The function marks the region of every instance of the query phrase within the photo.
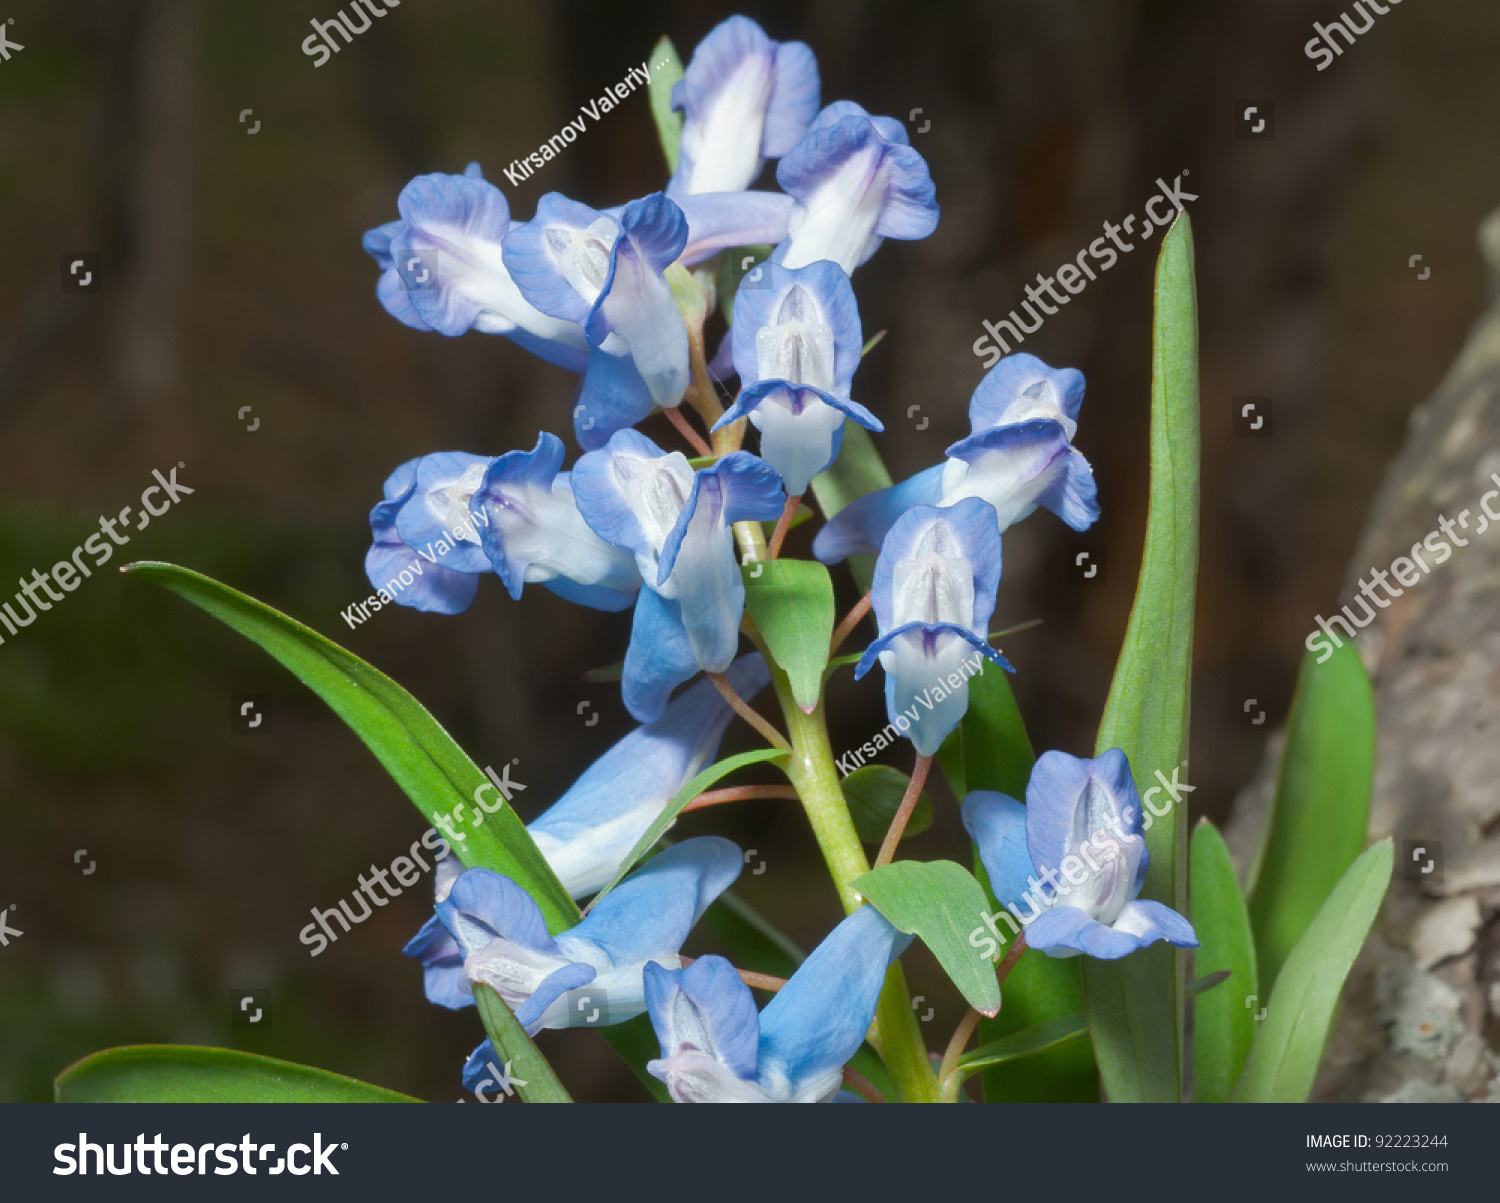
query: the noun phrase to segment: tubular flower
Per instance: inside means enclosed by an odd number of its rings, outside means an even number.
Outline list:
[[[811,954],[759,1015],[750,991],[727,960],[709,955],[678,971],[647,964],[644,974],[647,1008],[661,1046],[662,1058],[648,1063],[647,1070],[665,1083],[676,1102],[828,1102],[839,1092],[843,1067],[859,1048],[871,1024],[887,970],[913,938],[898,931],[869,905],[843,920]]]
[[[793,199],[787,240],[778,247],[773,259],[791,269],[830,259],[849,273],[871,257],[885,237],[907,240],[925,239],[936,229],[940,213],[926,161],[910,144],[904,127],[893,118],[871,116],[858,104],[841,100],[822,109],[803,141],[782,158],[777,171],[778,184]]]
[[[731,524],[747,520],[769,521],[780,515],[785,500],[778,477],[763,461],[745,452],[734,452],[695,472],[681,453],[668,454],[634,430],[617,431],[602,450],[583,455],[572,473],[572,486],[584,519],[602,539],[633,552],[644,584],[635,608],[631,640],[624,662],[622,693],[627,709],[641,722],[652,722],[662,714],[671,690],[700,671],[722,672],[735,657],[744,602],[744,587],[735,553]]]
[[[916,505],[949,506],[966,497],[978,497],[992,505],[1001,532],[1040,507],[1051,510],[1075,531],[1087,530],[1098,518],[1097,490],[1090,465],[1072,445],[1084,390],[1084,377],[1074,369],[1053,369],[1031,355],[1018,354],[1000,361],[982,380],[970,401],[971,436],[948,447],[946,461],[891,487],[866,494],[842,510],[817,534],[813,554],[828,565],[854,554],[874,554],[899,516]]]
[[[737,401],[716,425],[715,430],[746,416],[761,433],[761,457],[781,475],[788,496],[802,496],[814,476],[832,464],[840,451],[845,416],[874,432],[885,429],[876,417],[849,397],[853,374],[859,365],[863,341],[857,305],[847,274],[834,263],[821,261],[796,270],[766,263],[739,285],[732,331],[734,363],[743,385]]]
[[[696,48],[682,79],[673,87],[672,106],[684,113],[679,163],[667,190],[667,196],[738,191],[750,187],[768,158],[781,158],[804,137],[819,109],[820,83],[815,55],[801,42],[777,43],[769,39],[758,24],[745,16],[734,16],[714,28]]]
[[[735,844],[717,837],[695,837],[658,854],[605,896],[579,924],[555,938],[548,934],[540,909],[526,892],[507,877],[487,869],[471,868],[459,875],[436,907],[436,918],[451,944],[450,948],[430,921],[404,949],[406,955],[423,959],[426,991],[430,1001],[452,1008],[471,1004],[474,983],[491,986],[511,1008],[526,1031],[622,1022],[646,1010],[641,971],[648,962],[678,968],[680,947],[706,907],[738,877],[744,859]],[[575,1012],[565,995],[585,985],[605,1004],[601,1016]]]
[[[1139,796],[1124,752],[1115,747],[1092,761],[1051,750],[1037,760],[1027,787],[1025,806],[1007,795],[986,791],[969,792],[962,807],[964,825],[975,841],[997,899],[1026,924],[1026,944],[1057,958],[1082,954],[1114,960],[1160,940],[1179,947],[1198,946],[1191,923],[1161,902],[1137,899],[1149,865]]]

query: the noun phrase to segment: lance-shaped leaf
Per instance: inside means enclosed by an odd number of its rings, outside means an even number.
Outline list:
[[[519,1097],[527,1103],[568,1103],[573,1101],[544,1057],[540,1054],[513,1012],[489,986],[475,982],[474,998],[486,1032]]]
[[[671,99],[673,88],[683,78],[684,68],[670,38],[663,36],[652,51],[649,60],[649,92],[651,111],[669,170],[675,172],[678,166],[684,116],[672,108]]]
[[[1255,1038],[1258,991],[1256,957],[1247,910],[1227,847],[1217,830],[1204,819],[1194,830],[1191,843],[1191,919],[1200,944],[1193,963],[1201,981],[1227,974],[1227,984],[1216,989],[1206,988],[1194,1001],[1194,1048],[1193,1101],[1200,1103],[1227,1102]]]
[[[535,899],[553,935],[577,924],[578,911],[514,811],[433,716],[395,681],[332,641],[265,604],[201,574],[167,563],[137,562],[124,570],[176,592],[263,648],[318,694],[367,746],[422,813],[439,829],[465,836],[451,841],[456,854],[466,866],[489,868],[512,879]]]
[[[1387,839],[1366,850],[1343,875],[1287,958],[1266,1005],[1267,1011],[1231,1100],[1237,1102],[1305,1102],[1309,1094],[1329,1035],[1342,986],[1367,936],[1382,903],[1390,879],[1394,857],[1391,842]]]
[[[841,785],[856,830],[863,842],[879,845],[884,839],[910,783],[910,777],[891,766],[867,765],[852,772],[842,779]],[[933,820],[933,803],[924,790],[920,795],[902,834],[902,840],[915,836],[930,827]]]
[[[978,1071],[1008,1062],[1028,1057],[1085,1038],[1088,1030],[1085,1016],[1081,1011],[1054,1018],[981,1046],[959,1058],[955,1068],[961,1080]]]
[[[141,1045],[104,1050],[88,1056],[63,1071],[55,1080],[54,1095],[58,1103],[416,1103],[422,1100],[321,1069],[231,1049],[169,1045]]]
[[[1284,961],[1328,895],[1364,845],[1375,762],[1375,714],[1372,688],[1355,645],[1345,644],[1319,665],[1311,653],[1304,659],[1289,721],[1287,741],[1254,875],[1249,904],[1262,987],[1269,991]]]
[[[1186,760],[1194,608],[1198,556],[1199,422],[1197,310],[1192,230],[1187,214],[1181,213],[1165,237],[1157,264],[1154,326],[1149,511],[1138,589],[1098,736],[1096,755],[1116,746],[1125,752],[1143,797],[1159,772],[1174,773]],[[1107,1096],[1113,1101],[1181,1101],[1185,1003],[1185,953],[1158,944],[1112,963],[1085,957],[1083,975],[1091,1032]],[[1158,901],[1182,914],[1186,908],[1186,817],[1173,807],[1154,817],[1146,838],[1151,864],[1139,898]]]
[[[797,560],[778,560],[743,566],[746,609],[758,628],[771,656],[787,675],[795,701],[809,715],[817,707],[835,619],[834,591],[827,569],[821,563]]]
[[[1000,991],[993,964],[970,943],[970,934],[983,925],[981,917],[986,901],[984,890],[969,872],[951,861],[921,862],[903,861],[888,864],[854,879],[850,886],[871,903],[899,931],[920,937],[971,1006],[984,1015],[994,1015],[1000,1008]]]
[[[742,767],[759,762],[785,759],[786,753],[773,748],[753,750],[729,757],[704,769],[681,789],[662,811],[642,836],[621,865],[615,876],[595,897],[589,905],[593,907],[620,883],[640,859],[660,838],[676,819],[689,802],[724,777]]]

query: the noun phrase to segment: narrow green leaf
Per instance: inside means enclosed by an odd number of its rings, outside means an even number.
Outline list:
[[[814,478],[811,487],[826,520],[830,520],[847,505],[868,493],[892,485],[892,479],[881,458],[869,430],[846,418],[843,430],[843,439],[840,455],[832,466]],[[869,590],[873,575],[875,556],[859,555],[848,558],[851,573],[862,591]]]
[[[1332,891],[1287,958],[1270,995],[1266,1013],[1232,1097],[1232,1102],[1304,1102],[1310,1093],[1331,1027],[1342,987],[1381,906],[1390,878],[1394,859],[1391,841],[1386,839],[1368,849],[1356,859]]]
[[[1364,846],[1375,762],[1375,713],[1372,687],[1355,645],[1346,644],[1320,665],[1310,652],[1304,660],[1289,720],[1288,735],[1249,902],[1262,988],[1269,992],[1285,959],[1339,879]]]
[[[487,985],[474,983],[474,997],[483,1024],[497,1055],[496,1066],[524,1103],[569,1103],[573,1101],[548,1062],[537,1049],[507,1004]]]
[[[778,559],[744,566],[745,609],[756,624],[770,654],[787,675],[796,703],[808,714],[817,708],[835,620],[834,590],[827,568],[814,561]]]
[[[787,754],[772,747],[750,751],[726,758],[704,769],[677,793],[642,836],[608,884],[595,897],[589,907],[594,906],[621,882],[640,859],[660,838],[689,802],[725,776],[747,765],[768,761],[785,760]]]
[[[971,1006],[985,1015],[993,1015],[1000,1009],[1000,992],[993,963],[968,940],[977,927],[982,931],[981,915],[986,902],[983,888],[967,870],[950,861],[921,862],[901,861],[888,864],[854,879],[850,885],[899,930],[921,938]]]
[[[867,765],[855,770],[844,777],[841,783],[854,825],[862,841],[877,845],[882,843],[910,783],[910,777],[891,766]],[[926,830],[932,823],[934,814],[932,801],[925,790],[919,797],[902,836],[903,841]]]
[[[1229,980],[1232,975],[1231,971],[1226,970],[1200,976],[1187,983],[1186,991],[1189,997],[1195,997],[1200,994],[1204,993]]]
[[[421,1100],[325,1070],[231,1049],[170,1045],[140,1045],[103,1050],[81,1060],[60,1073],[54,1083],[54,1099],[60,1103],[415,1103]]]
[[[1198,553],[1199,425],[1197,307],[1191,222],[1182,212],[1164,238],[1156,272],[1152,397],[1150,497],[1144,550],[1135,600],[1098,736],[1096,755],[1115,746],[1125,751],[1142,796],[1156,783],[1155,773],[1174,774],[1186,760],[1194,607]],[[1084,958],[1083,975],[1093,1042],[1107,1096],[1113,1101],[1181,1101],[1185,1006],[1185,953],[1158,944],[1115,962]],[[1140,896],[1184,912],[1186,904],[1186,818],[1170,806],[1163,815],[1147,815],[1150,868]]]
[[[1081,1011],[1054,1018],[981,1046],[959,1058],[956,1068],[962,1079],[982,1069],[1023,1058],[1085,1038],[1088,1030],[1085,1014]]]
[[[512,808],[433,716],[395,681],[325,637],[263,603],[196,572],[161,562],[136,562],[122,571],[165,587],[194,603],[268,652],[324,700],[372,752],[417,807],[452,844],[455,853],[466,866],[489,868],[513,879],[535,899],[554,935],[578,923],[578,911]]]
[[[683,115],[671,108],[671,95],[674,85],[683,78],[684,70],[672,41],[664,35],[654,48],[648,61],[650,107],[664,154],[670,170],[675,173],[679,162]]]
[[[1191,839],[1191,919],[1200,945],[1195,954],[1195,971],[1206,977],[1228,975],[1229,986],[1219,990],[1207,990],[1194,1001],[1194,1049],[1193,1102],[1212,1103],[1228,1101],[1255,1038],[1258,991],[1255,949],[1248,915],[1230,854],[1217,830],[1205,820],[1198,824]]]

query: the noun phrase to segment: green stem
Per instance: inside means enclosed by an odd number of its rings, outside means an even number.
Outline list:
[[[787,675],[767,655],[772,681],[783,710],[793,748],[786,771],[803,804],[846,913],[853,913],[864,901],[848,884],[870,869],[843,794],[829,739],[822,703],[810,715],[803,712],[793,696]],[[941,1093],[910,1000],[900,963],[890,966],[876,1011],[879,1050],[903,1099],[910,1102],[941,1102]]]

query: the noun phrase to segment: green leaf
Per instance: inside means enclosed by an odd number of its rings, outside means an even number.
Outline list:
[[[141,1045],[108,1049],[92,1054],[64,1070],[55,1080],[54,1095],[58,1103],[415,1103],[421,1100],[325,1070],[231,1049],[172,1045]]]
[[[569,1103],[573,1101],[556,1076],[550,1065],[537,1049],[507,1004],[487,984],[474,983],[474,997],[483,1024],[497,1055],[496,1065],[524,1103]]]
[[[862,841],[878,845],[882,843],[910,783],[909,776],[892,767],[883,765],[868,765],[855,770],[844,777],[841,784],[854,826]],[[926,830],[933,821],[933,806],[929,796],[924,790],[919,796],[902,837],[903,841]]]
[[[595,897],[589,907],[594,906],[619,883],[671,825],[689,802],[725,776],[747,765],[774,760],[785,760],[787,754],[775,748],[763,748],[728,757],[704,769],[679,791],[642,836],[608,884]]]
[[[1229,987],[1219,990],[1206,989],[1194,1002],[1194,1052],[1193,1101],[1199,1103],[1228,1102],[1255,1037],[1257,1003],[1246,1005],[1258,996],[1256,957],[1247,910],[1227,847],[1217,830],[1205,820],[1198,824],[1191,839],[1191,919],[1200,945],[1195,954],[1195,971],[1208,978],[1228,974]]]
[[[652,52],[649,61],[649,92],[651,111],[669,170],[675,172],[679,163],[683,116],[671,108],[671,93],[676,83],[683,78],[683,67],[673,44],[669,38],[663,36]]]
[[[853,879],[850,886],[879,910],[898,930],[920,937],[971,1006],[985,1015],[994,1015],[1000,1008],[1000,993],[993,962],[968,941],[976,928],[983,932],[982,919],[986,901],[983,889],[969,872],[951,861],[920,862],[899,860]]]
[[[1391,842],[1387,839],[1369,848],[1355,860],[1332,891],[1287,958],[1266,1005],[1268,1009],[1231,1099],[1236,1102],[1304,1102],[1310,1093],[1330,1030],[1343,984],[1378,913],[1390,879],[1394,857]]]
[[[1288,737],[1248,903],[1263,990],[1273,986],[1284,961],[1326,898],[1365,844],[1375,760],[1375,714],[1372,688],[1356,647],[1346,643],[1320,666],[1310,652],[1304,660],[1289,720]]]
[[[1077,1041],[1087,1036],[1088,1030],[1085,1014],[1081,1011],[1051,1019],[981,1046],[959,1058],[956,1068],[961,1080],[979,1070],[1027,1057]]]
[[[1190,219],[1182,212],[1165,236],[1157,264],[1154,327],[1149,511],[1138,589],[1098,736],[1096,755],[1115,746],[1125,751],[1143,797],[1158,772],[1173,774],[1186,759],[1194,611],[1198,550],[1199,455],[1198,337],[1193,240]],[[1185,994],[1185,953],[1160,943],[1115,962],[1084,957],[1083,976],[1093,1042],[1107,1096],[1113,1101],[1181,1101]],[[1186,911],[1186,818],[1173,808],[1162,815],[1147,814],[1150,867],[1140,896]]]
[[[835,620],[833,584],[825,566],[814,561],[777,559],[747,565],[742,569],[746,586],[745,607],[758,629],[772,658],[787,675],[796,703],[809,715],[817,708]]]
[[[958,729],[960,733],[964,779],[970,789],[980,788],[999,791],[1023,801],[1035,756],[1005,671],[992,663],[984,662],[980,673],[969,681],[969,707]]]
[[[851,420],[845,419],[841,451],[834,464],[813,479],[811,488],[826,520],[830,520],[842,509],[865,494],[891,485],[892,480],[877,450],[869,431]],[[875,556],[857,555],[848,559],[850,570],[861,590],[868,591],[873,577]]]
[[[511,878],[535,899],[553,935],[577,924],[579,912],[511,807],[432,715],[395,681],[330,640],[263,603],[196,572],[161,562],[136,562],[123,570],[176,592],[263,648],[323,699],[359,737],[437,830],[449,829],[466,836],[462,842],[452,841],[455,853],[466,866],[489,868]],[[490,794],[498,807],[486,814],[475,803],[488,807]],[[484,819],[477,827],[469,820]]]

